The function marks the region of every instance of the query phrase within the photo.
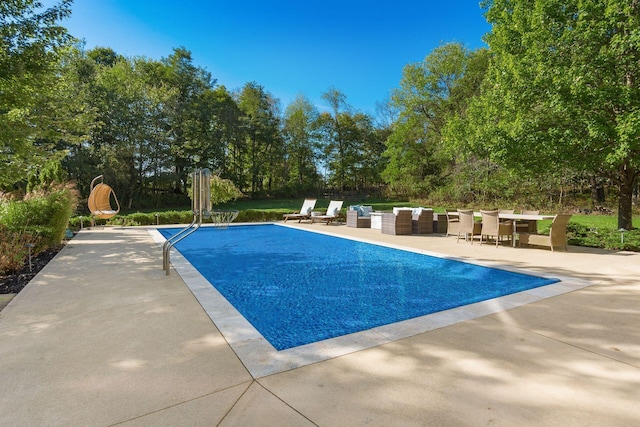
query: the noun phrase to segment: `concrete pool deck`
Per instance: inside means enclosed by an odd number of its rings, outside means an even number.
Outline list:
[[[161,250],[145,228],[113,228],[82,230],[0,313],[0,425],[21,426],[145,426],[149,425],[230,426],[316,426],[398,425],[477,426],[482,425],[637,426],[640,422],[640,254],[571,247],[569,253],[537,249],[472,245],[439,235],[413,236],[382,235],[379,230],[347,228],[343,225],[301,224],[297,226],[490,263],[503,264],[537,273],[571,277],[593,283],[588,287],[343,355],[276,374],[254,378],[177,273],[166,276],[161,267]]]

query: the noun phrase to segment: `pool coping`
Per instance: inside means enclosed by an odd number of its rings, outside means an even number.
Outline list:
[[[431,256],[540,277],[561,280],[555,283],[410,319],[289,349],[278,351],[196,270],[177,250],[171,252],[171,264],[246,368],[254,378],[260,378],[320,362],[470,320],[505,311],[548,298],[575,291],[592,285],[591,281],[566,276],[541,274],[499,263],[480,261],[440,253],[350,236],[338,235],[329,231],[311,229],[307,231]],[[157,228],[177,228],[173,225],[147,229],[156,244],[162,245],[165,240]],[[229,226],[248,225],[257,226],[271,224],[284,227],[301,229],[285,223],[238,223]]]

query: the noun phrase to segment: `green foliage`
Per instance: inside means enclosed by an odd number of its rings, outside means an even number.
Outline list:
[[[49,141],[52,134],[59,134],[51,124],[50,108],[61,98],[57,67],[60,51],[71,41],[65,30],[57,23],[70,14],[71,0],[66,0],[46,9],[38,2],[34,0],[0,2],[0,38],[2,46],[0,50],[0,152],[3,156],[3,165],[0,169],[0,188],[6,188],[25,182],[30,169],[45,163],[56,152]]]
[[[317,168],[316,164],[320,157],[320,135],[317,128],[318,111],[306,97],[299,95],[286,109],[283,124],[283,135],[288,155],[285,161],[285,171],[288,181],[287,185],[292,191],[292,195],[317,187],[319,183]]]
[[[346,190],[369,191],[378,187],[383,183],[381,173],[387,161],[381,156],[385,149],[384,142],[387,134],[384,130],[376,129],[370,116],[357,112],[353,112],[351,108],[346,102],[346,96],[335,88],[331,88],[321,96],[331,105],[331,112],[323,112],[317,116],[314,126],[319,143],[319,149],[318,158],[320,166],[324,173],[324,185],[342,191]]]
[[[640,3],[615,0],[493,0],[484,2],[492,29],[487,39],[492,55],[491,66],[483,86],[482,95],[474,100],[467,123],[471,136],[481,150],[490,154],[493,161],[510,168],[548,174],[587,170],[612,179],[618,184],[618,227],[631,228],[633,182],[640,171],[640,141],[637,121],[640,96],[640,39],[637,34],[640,23]]]
[[[231,180],[225,179],[213,174],[210,181],[210,197],[212,205],[216,205],[240,198],[242,194],[239,189],[235,186]]]
[[[58,186],[48,190],[29,193],[23,200],[13,201],[1,201],[0,206],[0,223],[6,226],[8,230],[15,232],[22,232],[26,231],[35,236],[39,237],[38,244],[43,248],[60,244],[64,237],[71,216],[77,204],[78,196],[74,188],[70,186]]]
[[[444,204],[515,205],[542,208],[566,204],[566,188],[583,175],[619,187],[606,195],[621,202],[618,212],[626,228],[631,225],[630,192],[640,168],[639,16],[639,3],[616,0],[488,0],[484,3],[492,29],[487,39],[490,49],[469,50],[457,43],[445,43],[427,54],[423,61],[405,66],[399,88],[392,94],[392,116],[386,125],[375,124],[371,116],[352,111],[343,92],[331,87],[323,96],[331,110],[320,114],[303,96],[298,98],[281,114],[279,101],[254,81],[231,93],[195,62],[187,48],[177,47],[165,58],[125,57],[106,47],[85,51],[80,44],[75,45],[58,22],[70,13],[71,0],[43,9],[33,0],[0,2],[0,36],[8,48],[0,51],[0,152],[10,160],[0,168],[0,188],[37,188],[70,175],[85,198],[92,178],[101,173],[114,189],[124,209],[166,208],[187,205],[188,177],[193,168],[208,168],[220,175],[221,198],[213,204],[238,196],[229,183],[255,197],[291,197],[340,191],[426,198]],[[157,219],[144,216],[103,221],[112,224],[147,224]],[[61,160],[64,171],[55,169]]]
[[[266,210],[251,209],[245,210],[239,212],[238,216],[234,222],[256,222],[275,221],[282,220],[282,215],[291,211],[286,210]]]
[[[640,252],[640,229],[636,229],[622,233],[616,229],[610,227],[592,228],[582,224],[570,222],[567,227],[567,238],[569,244],[587,247],[602,248],[610,250],[622,250]]]
[[[147,226],[173,224],[189,224],[193,219],[193,211],[173,211],[168,211],[153,213],[146,213],[136,212],[124,215],[119,215],[103,222],[101,225],[137,226]],[[79,219],[73,222],[74,226],[79,227],[80,224]],[[87,222],[83,217],[83,223]]]
[[[2,274],[18,270],[24,265],[28,257],[29,251],[28,245],[34,245],[32,251],[32,255],[37,254],[36,244],[38,243],[39,239],[29,233],[12,231],[2,224],[0,224],[0,274]]]
[[[483,50],[471,52],[458,43],[449,43],[436,48],[422,62],[408,65],[404,69],[400,88],[394,91],[392,99],[400,114],[387,141],[387,150],[385,155],[390,159],[383,175],[393,190],[400,194],[415,196],[423,196],[443,187],[446,183],[445,176],[452,172],[449,168],[454,168],[457,162],[465,162],[465,158],[454,148],[447,145],[447,140],[443,138],[448,123],[465,115],[468,102],[478,92],[487,64],[487,53]],[[465,129],[462,125],[459,129]]]
[[[35,255],[50,247],[59,245],[62,241],[68,226],[70,217],[76,206],[78,195],[74,188],[68,185],[57,185],[45,190],[30,193],[22,200],[0,200],[0,271],[6,272],[16,270],[22,267],[29,252],[27,244],[33,245],[31,254]]]
[[[242,125],[245,148],[242,163],[247,167],[247,188],[243,186],[244,182],[236,182],[241,191],[248,191],[253,195],[265,192],[269,192],[283,185],[288,180],[284,174],[284,142],[280,129],[279,105],[277,101],[261,86],[254,82],[245,84],[237,97],[238,106],[244,115],[239,119]]]
[[[45,189],[49,186],[65,182],[66,180],[66,173],[63,168],[59,159],[50,159],[41,170],[32,170],[29,175],[27,187],[27,192],[39,189]]]

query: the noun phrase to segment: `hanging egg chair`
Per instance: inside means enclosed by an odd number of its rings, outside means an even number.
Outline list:
[[[91,213],[91,222],[92,226],[95,225],[95,218],[108,219],[118,214],[120,210],[120,206],[114,191],[111,187],[103,182],[103,175],[100,175],[92,180],[90,194],[88,200],[88,206]],[[116,208],[114,209],[111,204],[112,195],[115,202]]]

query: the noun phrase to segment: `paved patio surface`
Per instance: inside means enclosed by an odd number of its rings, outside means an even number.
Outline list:
[[[640,418],[640,254],[571,247],[568,253],[537,249],[472,245],[439,235],[415,236],[387,236],[376,230],[302,223],[298,226],[491,263],[508,265],[534,272],[571,277],[593,283],[588,287],[475,319],[465,321],[276,374],[254,378],[177,273],[166,276],[161,267],[161,250],[145,228],[110,228],[81,231],[0,313],[0,425],[13,426],[217,426],[484,426],[639,426]]]

